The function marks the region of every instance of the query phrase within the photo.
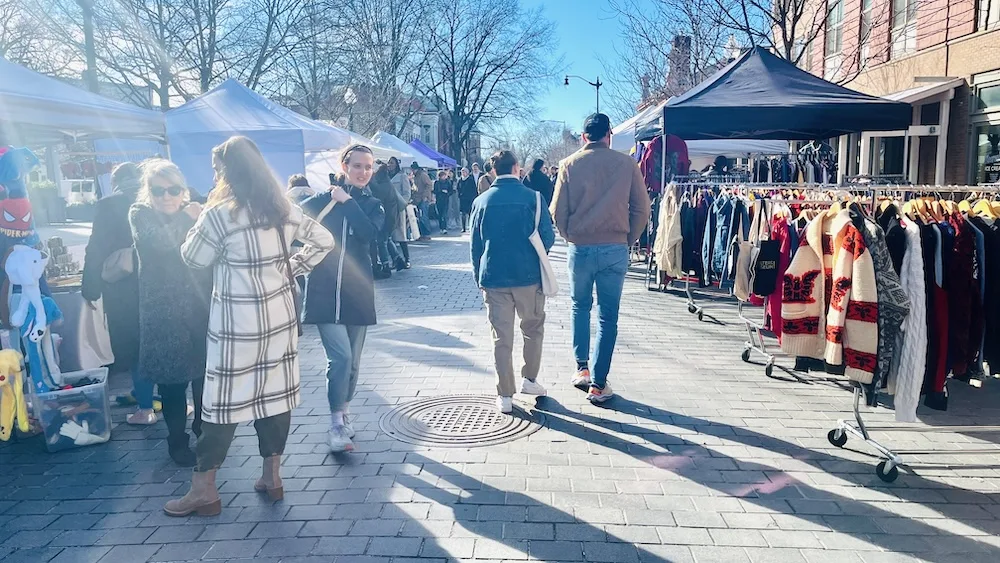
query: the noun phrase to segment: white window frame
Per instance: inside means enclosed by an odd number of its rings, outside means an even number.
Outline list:
[[[862,0],[861,26],[859,34],[860,50],[860,57],[861,65],[864,66],[871,57],[870,48],[874,31],[873,8],[874,4],[874,0]]]
[[[977,5],[977,31],[985,31],[1000,28],[1000,0],[978,0]]]
[[[907,55],[916,51],[917,25],[917,14],[918,0],[891,0],[892,34],[891,52],[893,58]]]
[[[824,49],[825,56],[824,61],[824,79],[834,81],[839,77],[843,60],[842,54],[843,48],[844,13],[844,0],[829,0],[825,26]]]

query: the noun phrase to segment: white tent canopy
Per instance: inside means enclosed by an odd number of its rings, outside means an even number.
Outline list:
[[[436,161],[416,151],[409,145],[400,139],[390,134],[383,131],[379,131],[371,138],[380,145],[393,148],[405,153],[405,157],[401,158],[401,166],[408,167],[415,161],[421,168],[437,169],[438,165]]]
[[[730,158],[744,157],[750,154],[769,154],[787,152],[788,148],[788,141],[736,140],[702,140],[686,141],[689,157],[692,161],[692,170],[696,169],[694,165],[707,159],[710,161],[720,155]],[[635,145],[635,128],[637,124],[643,124],[658,115],[662,116],[665,101],[657,105],[651,106],[613,128],[611,148],[621,152],[630,152]]]
[[[67,136],[76,139],[117,137],[121,138],[136,137],[152,139],[164,139],[164,119],[161,113],[116,101],[81,89],[0,58],[0,121],[4,124],[7,141],[16,141],[20,144],[31,142],[41,143],[64,140]]]
[[[166,123],[171,149],[171,158],[183,171],[190,185],[203,193],[207,192],[212,184],[211,149],[234,135],[245,135],[256,143],[279,180],[284,183],[288,176],[306,172],[306,152],[337,151],[351,142],[350,135],[343,130],[314,121],[279,105],[247,88],[235,80],[230,79],[196,99],[166,113]]]

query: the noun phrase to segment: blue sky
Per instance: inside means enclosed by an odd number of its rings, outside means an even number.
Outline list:
[[[556,24],[558,50],[563,54],[566,73],[580,75],[592,82],[600,75],[602,82],[609,82],[613,78],[604,75],[604,69],[597,57],[614,58],[614,39],[619,36],[620,28],[618,21],[613,16],[606,0],[522,0],[523,5],[530,8],[541,6],[546,16]],[[565,121],[570,129],[579,131],[586,116],[595,111],[595,89],[578,79],[571,79],[569,87],[564,87],[561,75],[550,88],[548,93],[540,98],[541,120]],[[610,88],[601,87],[602,100],[610,96]]]

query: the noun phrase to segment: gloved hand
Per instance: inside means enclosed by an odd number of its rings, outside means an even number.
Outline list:
[[[60,435],[64,436],[73,440],[75,445],[80,446],[90,445],[103,442],[103,438],[89,433],[89,425],[85,420],[82,426],[72,421],[68,421],[61,426],[60,431]]]

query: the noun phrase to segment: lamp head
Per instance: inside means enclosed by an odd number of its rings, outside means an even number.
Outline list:
[[[569,76],[567,75],[564,79],[564,86],[569,86]]]

